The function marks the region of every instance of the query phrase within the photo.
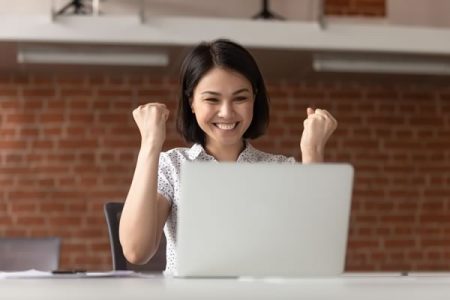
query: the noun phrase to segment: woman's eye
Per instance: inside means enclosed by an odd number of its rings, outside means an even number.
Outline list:
[[[244,101],[245,101],[249,98],[245,97],[239,97],[235,98],[235,101],[241,102]]]
[[[208,98],[204,99],[204,100],[210,103],[217,103],[220,101],[216,98]]]

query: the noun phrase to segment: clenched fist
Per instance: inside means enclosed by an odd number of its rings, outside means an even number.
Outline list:
[[[169,115],[169,111],[165,105],[160,103],[147,103],[149,104],[142,105],[133,110],[133,116],[136,123],[139,129],[141,136],[141,147],[147,147],[150,149],[161,149],[165,140],[166,132],[166,122]]]
[[[304,128],[301,139],[300,144],[303,160],[303,162],[319,162],[323,161],[323,158],[325,145],[329,138],[337,127],[337,122],[333,116],[328,111],[321,109],[314,109],[307,107],[307,118],[303,121]]]

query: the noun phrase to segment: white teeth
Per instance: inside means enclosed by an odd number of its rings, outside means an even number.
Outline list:
[[[223,130],[230,130],[234,129],[237,123],[228,124],[222,123],[216,123],[215,125],[219,128]]]

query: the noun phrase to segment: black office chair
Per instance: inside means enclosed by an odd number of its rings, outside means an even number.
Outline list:
[[[104,211],[108,227],[112,258],[113,270],[132,270],[144,272],[161,272],[165,269],[166,263],[166,239],[164,233],[161,239],[160,245],[156,253],[149,262],[143,265],[137,265],[129,263],[124,256],[122,248],[119,239],[119,222],[124,203],[118,202],[109,202],[104,205]]]

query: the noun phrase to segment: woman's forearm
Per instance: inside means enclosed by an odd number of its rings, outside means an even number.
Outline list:
[[[119,235],[124,254],[128,261],[137,264],[145,263],[156,251],[159,239],[158,220],[157,215],[158,211],[157,194],[157,185],[158,167],[160,150],[141,148],[138,157],[135,170],[130,188],[124,206],[121,217],[119,229]]]

